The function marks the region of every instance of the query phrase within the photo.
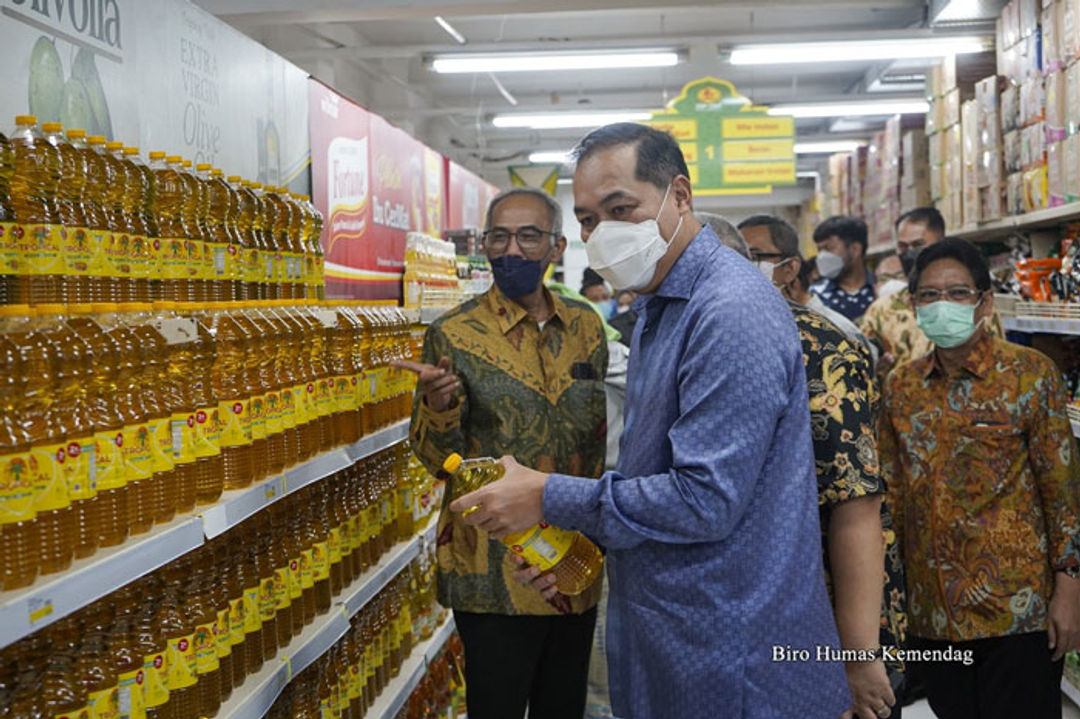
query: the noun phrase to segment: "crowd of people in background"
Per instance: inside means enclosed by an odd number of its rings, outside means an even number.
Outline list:
[[[988,265],[977,246],[951,238],[935,208],[912,208],[896,224],[896,250],[869,268],[866,224],[854,217],[829,217],[813,231],[814,258],[805,257],[797,230],[778,216],[755,215],[738,224],[694,211],[689,173],[677,142],[664,133],[636,124],[615,124],[589,133],[575,150],[574,207],[590,262],[579,291],[542,280],[566,247],[559,206],[541,191],[517,189],[495,197],[488,209],[483,243],[494,270],[495,287],[440,318],[427,332],[411,431],[419,455],[434,471],[449,452],[502,457],[507,476],[444,507],[438,535],[440,601],[454,610],[465,646],[469,713],[478,719],[597,717],[897,717],[920,685],[941,719],[1060,718],[1062,656],[1080,645],[1080,474],[1059,369],[1034,349],[1007,342],[996,314]],[[606,550],[607,584],[572,598],[493,540],[541,521],[584,532]],[[604,627],[595,649],[589,669],[594,627]],[[608,608],[596,618],[602,591]]]

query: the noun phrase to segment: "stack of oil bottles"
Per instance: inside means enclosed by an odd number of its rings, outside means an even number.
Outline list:
[[[407,446],[399,444],[286,498],[191,553],[0,652],[0,717],[7,719],[69,718],[74,719],[196,719],[213,716],[247,676],[272,660],[316,617],[331,611],[333,601],[399,540],[411,537],[416,528],[406,467]],[[433,548],[403,571],[353,618],[351,632],[304,677],[317,676],[319,697],[333,685],[337,718],[358,719],[395,673],[415,642],[428,637],[444,618],[435,600]],[[299,677],[290,696],[298,697],[309,688],[307,681]]]
[[[411,693],[406,703],[396,716],[396,719],[453,719],[466,716],[464,669],[464,649],[460,637],[455,634],[431,663],[415,690]]]
[[[33,115],[18,116],[11,137],[0,134],[0,304],[178,301],[219,301],[324,297],[320,237],[323,218],[309,198],[224,174],[220,170],[160,152],[150,152],[148,164],[140,156],[139,149],[76,129],[64,130],[59,123],[38,123]]]

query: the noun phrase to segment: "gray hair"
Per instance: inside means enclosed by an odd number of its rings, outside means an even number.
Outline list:
[[[799,238],[798,233],[792,225],[779,217],[768,215],[754,215],[743,220],[739,225],[740,230],[747,227],[765,227],[769,230],[770,239],[782,256],[786,258],[793,257],[803,260],[799,247]]]
[[[541,189],[533,187],[516,187],[500,193],[490,201],[487,210],[485,225],[485,230],[490,229],[494,212],[499,203],[507,199],[517,196],[529,196],[534,197],[542,201],[549,210],[550,230],[556,240],[562,236],[562,209],[558,202],[550,195]]]
[[[732,249],[745,258],[749,259],[750,255],[748,246],[738,229],[722,216],[707,212],[695,212],[694,216],[697,221],[712,228],[723,244]]]

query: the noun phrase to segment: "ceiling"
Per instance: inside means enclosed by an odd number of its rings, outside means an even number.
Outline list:
[[[585,131],[500,129],[490,124],[493,113],[571,109],[660,108],[689,81],[707,75],[725,78],[757,104],[848,99],[870,93],[877,97],[919,95],[927,61],[735,66],[725,61],[725,52],[735,43],[873,38],[935,32],[992,33],[992,24],[928,29],[926,0],[736,0],[705,2],[642,0],[307,0],[300,11],[295,0],[195,0],[197,4],[279,53],[344,94],[405,129],[444,154],[494,181],[504,182],[506,164],[523,163],[531,151],[569,149]],[[674,67],[630,70],[441,75],[428,69],[432,53],[658,47],[679,49],[681,62]],[[798,120],[799,140],[863,137],[884,124],[884,117],[837,126],[833,120]],[[433,20],[436,15],[444,17],[468,42],[461,46]],[[800,169],[819,167],[823,157],[801,156]],[[518,102],[515,108],[499,89],[498,83]]]

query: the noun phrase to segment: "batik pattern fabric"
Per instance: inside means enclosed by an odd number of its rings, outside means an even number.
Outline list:
[[[868,277],[867,282],[855,292],[850,292],[842,288],[834,279],[824,279],[817,283],[811,288],[812,292],[820,298],[825,305],[838,312],[853,322],[857,322],[871,304],[875,301],[876,295],[872,279]]]
[[[467,458],[513,456],[522,464],[545,472],[569,472],[594,479],[603,473],[606,443],[606,400],[604,382],[607,359],[607,345],[601,319],[592,306],[545,292],[555,312],[542,328],[526,311],[493,286],[488,292],[455,308],[436,320],[426,331],[421,361],[434,364],[447,355],[462,386],[446,411],[436,412],[426,404],[420,387],[415,396],[410,434],[415,453],[432,473],[438,471],[446,457],[454,451]],[[510,576],[516,568],[502,543],[463,522],[460,514],[448,511],[453,486],[448,486],[437,529],[438,597],[443,606],[466,612],[535,615],[583,612],[596,605],[601,589],[599,582],[581,595],[544,600],[533,588],[515,583]]]
[[[1080,483],[1074,438],[1065,409],[1065,398],[1060,371],[1049,358],[1034,350],[983,334],[963,364],[948,376],[934,353],[897,367],[886,380],[879,426],[879,454],[905,562],[911,634],[930,639],[962,641],[1041,631],[1047,628],[1047,609],[1054,585],[1054,572],[1080,566]]]

